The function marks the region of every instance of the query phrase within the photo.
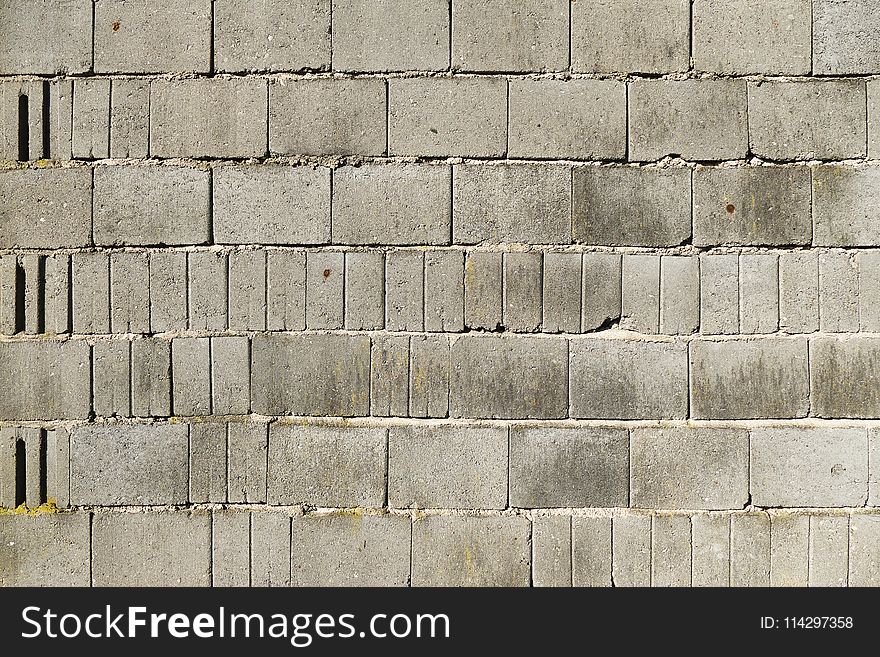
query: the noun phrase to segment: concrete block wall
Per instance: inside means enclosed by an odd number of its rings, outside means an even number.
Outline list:
[[[880,585],[880,16],[873,0],[272,0],[257,5],[239,0],[11,0],[0,5],[0,500],[0,584],[265,586],[270,585],[829,586]]]

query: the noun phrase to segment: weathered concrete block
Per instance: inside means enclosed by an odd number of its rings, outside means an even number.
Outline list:
[[[103,506],[185,504],[188,500],[188,426],[178,425],[85,426],[73,428],[70,437],[70,482],[72,503],[76,505],[99,505]]]
[[[543,303],[543,316],[542,331],[547,332],[578,333],[580,329],[582,286],[582,255],[577,253],[545,253],[543,259],[542,293]]]
[[[341,329],[344,324],[344,280],[345,254],[340,252],[316,252],[306,253],[306,327],[312,329]]]
[[[72,157],[72,138],[73,80],[56,79],[49,83],[49,98],[50,106],[49,129],[49,142],[42,155],[58,160],[64,160]]]
[[[44,258],[38,255],[24,254],[18,257],[17,275],[19,284],[23,283],[22,298],[18,300],[23,302],[19,311],[23,311],[23,329],[26,334],[34,335],[43,332],[41,315],[43,311],[42,294],[41,289],[44,285]]]
[[[687,348],[685,344],[668,342],[650,342],[595,338],[571,340],[570,349],[571,376],[570,385],[570,415],[576,418],[616,419],[684,419],[687,414]]]
[[[640,80],[629,83],[629,156],[632,161],[654,161],[670,155],[676,155],[689,160],[727,160],[744,158],[748,149],[747,104],[747,89],[745,80],[690,80],[686,81]]]
[[[171,415],[171,364],[170,341],[156,338],[147,338],[132,341],[131,347],[132,395],[132,415],[140,417],[166,417]]]
[[[464,268],[464,324],[469,328],[495,330],[502,326],[503,296],[502,280],[503,272],[503,254],[487,252],[467,252]]]
[[[699,258],[700,264],[700,307],[701,331],[705,334],[739,334],[739,257],[735,254],[701,254]]]
[[[158,333],[177,330],[185,330],[188,325],[187,294],[188,283],[187,260],[187,252],[152,251],[149,255],[150,328],[152,333]]]
[[[700,261],[698,257],[678,256],[662,256],[660,276],[660,312],[659,333],[670,335],[690,335],[700,330]]]
[[[817,331],[819,327],[819,298],[818,283],[819,279],[817,254],[813,252],[782,253],[779,257],[779,309],[780,329],[790,333],[808,333]]]
[[[807,341],[802,338],[763,338],[749,341],[720,341],[698,340],[690,343],[691,383],[691,417],[703,419],[803,418],[810,410],[810,378],[808,370]]]
[[[730,516],[730,587],[768,587],[770,583],[771,536],[770,519],[768,513],[757,513],[738,514]]]
[[[453,186],[453,242],[460,244],[494,243],[565,244],[571,242],[571,183],[570,170],[566,167],[550,165],[460,165],[455,167]]]
[[[255,513],[251,513],[251,550],[250,561],[252,586],[291,586],[291,518],[285,513]]]
[[[211,584],[215,587],[245,587],[250,585],[250,513],[230,510],[215,510],[212,514],[212,565],[211,570],[212,580]]]
[[[369,414],[370,336],[330,335],[268,335],[256,334],[252,342],[252,373],[272,373],[272,375],[251,375],[252,412],[268,415],[292,414],[297,415],[362,416]]]
[[[671,515],[657,514],[652,516],[651,539],[651,587],[690,587],[692,578],[692,554],[691,535],[692,531],[690,517],[682,515]]]
[[[741,333],[750,334],[775,333],[779,327],[779,279],[778,256],[774,254],[741,254],[739,260],[739,309],[740,313],[739,326]]]
[[[646,587],[651,585],[652,519],[650,515],[630,514],[612,518],[612,584],[617,587]]]
[[[13,335],[18,332],[18,316],[17,277],[18,273],[17,258],[15,254],[0,256],[0,333],[7,335]]]
[[[208,172],[189,168],[160,166],[138,167],[107,166],[95,168],[94,176],[94,242],[102,246],[117,246],[202,244],[210,239],[210,200]]]
[[[508,441],[507,430],[500,428],[433,427],[401,426],[389,430],[388,502],[391,507],[491,509],[504,509],[508,504]]]
[[[18,430],[14,427],[0,428],[0,507],[9,508],[15,508],[20,502],[20,493],[18,489],[18,474],[17,470],[18,456],[17,450]]]
[[[226,330],[228,321],[228,262],[226,253],[215,251],[199,251],[187,253],[188,303],[187,316],[190,330]]]
[[[112,333],[150,333],[149,253],[115,252],[110,255],[110,325]]]
[[[46,333],[53,334],[62,334],[71,332],[71,315],[70,308],[71,298],[70,255],[56,254],[45,258],[44,285],[44,328]],[[0,298],[4,293],[0,288]],[[4,311],[0,309],[0,317]],[[4,323],[0,319],[0,324]]]
[[[503,254],[503,303],[502,322],[505,329],[517,332],[532,332],[541,329],[543,302],[542,295],[543,259],[540,252],[514,252]]]
[[[211,409],[214,414],[226,415],[237,414],[244,415],[250,412],[250,340],[246,337],[213,337],[211,341]]]
[[[530,552],[529,548],[530,524],[526,518],[512,517],[427,516],[416,521],[412,527],[412,586],[528,586],[530,577]]]
[[[424,253],[425,262],[424,277],[425,306],[424,311],[425,330],[431,332],[462,332],[464,327],[464,255],[462,251],[429,250]]]
[[[573,170],[572,207],[574,241],[588,244],[648,246],[677,246],[691,238],[691,172],[682,168],[665,169],[621,167],[580,167]]]
[[[819,273],[818,282],[819,287],[818,292],[820,327],[821,331],[836,332],[858,332],[860,324],[860,293],[860,279],[859,262],[856,254],[845,252],[820,252],[818,258]]]
[[[880,251],[860,251],[857,256],[858,272],[858,300],[859,330],[867,332],[880,332],[880,283]]]
[[[385,301],[384,297],[385,259],[384,253],[376,251],[366,252],[345,252],[345,272],[344,327],[349,330],[372,330],[385,328]]]
[[[111,86],[110,107],[110,158],[147,158],[149,153],[149,118],[150,84],[148,80],[130,79],[114,79]]]
[[[49,502],[53,500],[59,508],[67,508],[70,504],[70,449],[69,432],[61,427],[53,430],[46,431],[46,497]]]
[[[333,241],[340,244],[429,245],[449,243],[452,208],[450,191],[452,174],[451,167],[413,164],[395,165],[366,165],[359,167],[343,167],[335,170],[333,178]]]
[[[603,253],[584,253],[583,258],[583,284],[581,330],[585,332],[607,328],[620,320],[622,308],[622,256],[617,254]]]
[[[612,586],[612,517],[583,518],[574,516],[571,520],[572,560],[572,586],[583,587]]]
[[[798,514],[775,514],[770,516],[771,528],[771,540],[770,587],[806,587],[809,582],[809,534],[810,516]]]
[[[560,418],[567,416],[568,380],[568,344],[564,339],[553,337],[461,337],[451,345],[450,417],[485,418]]]
[[[849,571],[849,538],[850,520],[849,516],[825,516],[815,515],[810,517],[809,570],[809,585],[822,587],[847,586]]]
[[[357,79],[282,80],[269,86],[269,148],[271,152],[310,155],[383,155],[387,149],[387,116],[385,83],[381,79]]]
[[[94,71],[100,73],[126,73],[209,72],[211,67],[212,9],[210,0],[199,0],[183,5],[173,0],[153,0],[148,4],[143,0],[110,0],[94,4]]]
[[[385,263],[385,328],[391,331],[424,331],[425,286],[424,281],[425,260],[423,251],[391,251],[386,254]]]
[[[689,68],[690,10],[689,0],[581,0],[571,4],[571,66],[574,71],[604,73],[623,72],[656,74],[685,71]]]
[[[4,4],[0,9],[0,22],[4,27],[4,38],[0,48],[0,74],[69,74],[84,73],[90,70],[92,59],[92,3],[88,0],[25,0],[16,3]]]
[[[813,194],[814,246],[880,246],[880,212],[878,204],[880,184],[880,167],[868,166],[864,167],[824,165],[813,168]]]
[[[878,370],[880,366],[880,339],[869,337],[838,338],[830,337],[815,337],[810,343],[812,414],[818,417],[841,418],[880,418],[880,388],[877,384]]]
[[[572,587],[572,518],[568,516],[547,516],[534,519],[532,523],[532,585],[538,587]]]
[[[96,586],[134,587],[139,586],[209,586],[211,581],[211,513],[203,511],[186,512],[144,513],[96,513],[92,525],[92,583]]]
[[[880,529],[880,516],[873,515],[853,514],[850,518],[849,547],[849,567],[848,586],[876,586],[880,585]]]
[[[370,369],[370,415],[384,417],[406,417],[408,412],[409,337],[384,334],[372,339]]]
[[[410,342],[409,385],[409,417],[427,417],[446,418],[449,413],[449,392],[450,354],[449,339],[445,336],[411,336]]]
[[[869,489],[868,506],[880,506],[880,473],[874,468],[870,468],[870,463],[878,463],[880,458],[880,432],[876,429],[868,429]]]
[[[267,305],[266,300],[266,252],[262,250],[248,250],[229,253],[228,262],[229,292],[228,305],[228,327],[233,330],[266,330]]]
[[[110,258],[107,252],[77,252],[72,255],[72,324],[74,334],[105,334],[111,332],[110,291]]]
[[[505,155],[507,148],[507,84],[505,80],[494,78],[430,78],[393,79],[388,81],[388,150],[391,155],[429,156],[498,157]]]
[[[266,425],[254,422],[234,422],[227,424],[228,463],[228,498],[231,503],[263,503],[267,501],[268,434]]]
[[[273,504],[304,504],[322,507],[382,507],[385,499],[386,455],[386,430],[378,428],[332,427],[274,424],[269,431],[268,503]]]
[[[100,417],[124,416],[131,416],[131,375],[130,358],[131,344],[129,340],[103,340],[95,343],[92,349],[92,407],[95,414]]]
[[[7,587],[40,586],[80,586],[85,587],[90,585],[90,513],[78,513],[27,515],[0,515],[0,585]]]
[[[620,328],[647,334],[655,334],[659,333],[661,259],[660,255],[636,254],[627,254],[623,256],[622,275],[622,298]]]
[[[171,341],[172,385],[172,402],[173,414],[179,416],[203,416],[211,414],[211,359],[209,338],[176,338]]]
[[[330,240],[330,170],[326,168],[271,166],[224,166],[213,169],[213,226],[214,240],[218,243],[243,244],[327,244]]]
[[[226,423],[208,422],[189,425],[189,501],[195,503],[221,503],[227,501],[227,475],[228,471],[227,458],[228,451],[227,440],[227,428]],[[217,525],[217,519],[215,515],[215,530]]]
[[[692,585],[696,587],[706,587],[713,586],[717,587],[730,585],[730,516],[718,514],[696,514],[691,517],[692,531]]]
[[[624,83],[610,80],[579,80],[565,81],[543,80],[511,80],[509,92],[509,157],[540,158],[583,160],[623,160],[626,154],[626,88]]]
[[[269,251],[267,255],[267,279],[266,284],[267,306],[267,329],[271,331],[280,330],[301,330],[305,329],[306,287],[306,253],[297,251]]]
[[[841,74],[875,73],[880,67],[880,16],[876,11],[876,7],[871,0],[813,0],[813,72],[818,75]]]
[[[510,433],[510,505],[514,507],[535,508],[560,507],[626,507],[629,503],[629,435],[625,429],[561,428],[544,428],[512,427]]]
[[[111,83],[110,79],[92,78],[85,78],[74,81],[72,137],[72,157],[79,159],[96,159],[109,157],[110,143],[110,126]]]
[[[632,493],[631,506],[642,508],[681,509],[740,509],[747,504],[749,496],[749,437],[747,431],[738,429],[680,428],[661,429],[633,429],[631,433],[631,461]]]
[[[72,101],[72,82],[67,83],[71,86],[64,92],[68,94],[67,102],[63,102],[59,94],[54,99],[52,83],[35,80],[19,80],[6,78],[0,81],[0,159],[14,161],[31,161],[51,157],[58,159],[70,159],[72,150],[72,132],[73,124]],[[67,121],[66,135],[55,135],[58,139],[54,145],[51,130],[60,124],[60,113],[64,113]],[[47,105],[54,100],[59,101],[57,106]],[[65,143],[57,143],[65,138]],[[54,153],[51,148],[57,146]]]

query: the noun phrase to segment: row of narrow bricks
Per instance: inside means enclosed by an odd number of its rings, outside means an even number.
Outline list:
[[[880,183],[880,15],[873,0],[306,0],[301,2],[225,0],[12,0],[0,4],[0,458],[0,585],[341,585],[692,586],[880,585]]]

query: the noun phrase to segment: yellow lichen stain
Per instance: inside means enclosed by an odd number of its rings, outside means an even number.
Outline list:
[[[475,574],[476,568],[474,561],[474,556],[471,550],[470,546],[465,546],[465,565],[467,570],[469,574]]]
[[[0,515],[22,515],[35,516],[50,513],[59,513],[60,511],[54,498],[50,498],[44,503],[35,507],[29,507],[24,503],[13,509],[8,509],[0,507]]]

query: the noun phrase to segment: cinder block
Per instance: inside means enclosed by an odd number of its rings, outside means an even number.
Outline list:
[[[816,75],[874,73],[880,68],[880,17],[877,12],[875,4],[870,0],[814,0],[812,8],[813,14],[813,71]]]
[[[467,77],[445,78],[429,77],[425,78],[394,79],[388,80],[388,117],[389,153],[393,155],[425,156],[498,157],[505,155],[507,148],[507,80],[487,77],[471,78]]]
[[[793,252],[779,255],[779,306],[780,330],[791,333],[809,333],[819,330],[819,287],[818,259],[816,252]]]
[[[7,335],[13,335],[18,332],[18,317],[17,307],[18,303],[17,292],[17,257],[14,253],[0,257],[0,333]]]
[[[808,75],[811,71],[811,0],[695,0],[693,7],[693,53],[694,65],[697,70],[730,75],[757,74]]]
[[[860,324],[860,288],[860,275],[858,258],[855,252],[820,252],[818,257],[819,279],[819,292],[818,296],[819,306],[820,330],[830,332],[858,332]]]
[[[621,319],[622,305],[622,258],[619,254],[603,253],[584,253],[583,258],[583,284],[581,330],[587,332],[609,328]]]
[[[804,82],[750,83],[749,88],[749,121],[751,150],[757,156],[772,160],[836,160],[865,157],[867,120],[866,87],[864,81],[838,80]],[[809,0],[796,0],[803,3],[809,6]]]
[[[335,79],[327,79],[274,81],[269,87],[269,148],[271,153],[313,155],[384,155],[387,150],[387,129],[386,88],[384,80],[370,78],[354,79]]]
[[[330,169],[323,168],[276,166],[224,166],[213,169],[213,224],[214,240],[218,243],[243,244],[327,244],[330,240]]]
[[[629,435],[625,429],[562,428],[545,428],[513,427],[510,431],[510,506],[526,508],[572,507],[626,507],[629,503]]]
[[[697,340],[690,343],[691,385],[691,417],[702,419],[749,419],[806,417],[810,410],[810,378],[808,370],[807,341],[802,338],[763,338],[749,341],[730,340],[724,341]]]
[[[741,333],[750,334],[775,333],[779,327],[779,279],[778,256],[774,254],[741,254],[739,261],[739,309],[740,313],[739,326]]]
[[[188,318],[190,330],[226,330],[227,324],[228,302],[227,298],[228,284],[228,265],[226,253],[217,251],[200,251],[187,253],[188,299]]]
[[[183,5],[173,0],[151,0],[149,5],[143,0],[106,0],[94,5],[94,70],[98,73],[146,73],[209,72],[211,67],[212,9],[210,0],[197,0]]]
[[[771,530],[771,542],[770,586],[775,587],[808,587],[809,575],[809,533],[810,517],[806,515],[778,513],[770,516]]]
[[[46,493],[48,502],[54,501],[58,508],[67,508],[70,504],[70,444],[68,430],[61,428],[46,431]]]
[[[212,566],[211,570],[212,580],[211,584],[215,587],[250,587],[250,513],[230,510],[215,510],[212,514]]]
[[[809,585],[821,587],[844,586],[848,585],[849,567],[849,536],[850,520],[849,516],[826,516],[814,515],[810,517],[809,570]]]
[[[70,137],[73,123],[72,106],[63,104],[57,107],[45,106],[52,101],[51,83],[38,80],[25,80],[5,79],[0,82],[0,153],[0,159],[14,161],[32,161],[50,157],[52,142],[52,133],[48,131],[56,124],[57,114],[67,110],[67,136]],[[66,154],[54,154],[55,159],[69,159],[72,142],[67,145]],[[44,117],[44,106],[47,111]]]
[[[31,508],[37,507],[44,501],[43,484],[44,469],[41,463],[44,457],[46,448],[43,431],[37,428],[27,427],[17,427],[4,430],[4,439],[9,441],[9,454],[13,456],[16,463],[15,482],[17,500],[10,507],[16,503],[23,504]]]
[[[590,160],[623,160],[626,154],[626,86],[622,82],[610,80],[511,80],[509,84],[509,156],[515,158]]]
[[[629,83],[629,158],[633,161],[655,161],[671,155],[697,161],[743,159],[748,151],[747,104],[747,88],[745,80],[690,80],[684,81],[640,80]]]
[[[72,74],[89,72],[92,60],[92,3],[88,0],[24,0],[16,3],[4,4],[0,9],[0,22],[4,27],[4,37],[0,50],[0,74]]]
[[[553,337],[523,336],[511,337],[483,337],[469,336],[460,338],[451,344],[450,416],[458,418],[561,418],[567,416],[568,391],[568,344],[564,339]]]
[[[730,515],[712,514],[695,514],[691,517],[692,531],[692,586],[697,587],[717,587],[730,585]]]
[[[412,586],[528,586],[530,578],[530,522],[524,517],[480,517],[439,515],[425,517],[415,521],[412,527]]]
[[[312,516],[293,519],[291,538],[291,585],[296,586],[406,586],[409,580],[410,570],[411,521],[407,518],[398,516],[359,515],[340,513],[326,516]]]
[[[247,415],[250,411],[250,340],[246,337],[213,337],[211,341],[211,409],[214,414],[225,415]]]
[[[83,419],[88,417],[90,410],[90,347],[85,341],[70,341],[62,342],[41,340],[34,341],[0,342],[0,362],[2,366],[2,382],[5,392],[0,398],[0,420],[38,420]]]
[[[579,587],[607,587],[615,584],[612,575],[612,517],[598,517],[592,518],[572,517],[572,585]]]
[[[228,261],[229,292],[228,307],[228,327],[232,330],[266,330],[267,305],[266,286],[267,275],[266,266],[266,252],[262,250],[236,251],[229,254]]]
[[[738,514],[730,516],[730,587],[768,587],[770,583],[771,549],[770,521],[768,513],[756,513]]]
[[[450,356],[449,339],[445,336],[411,336],[410,342],[409,385],[409,417],[417,417],[446,418],[449,413],[449,392]]]
[[[265,415],[300,415],[367,416],[369,412],[370,339],[367,335],[269,335],[256,334],[252,342],[252,379],[251,384],[252,412]],[[273,376],[259,375],[272,372]]]
[[[95,513],[92,522],[92,585],[99,586],[137,587],[142,586],[209,586],[211,581],[211,513],[204,511],[143,513]]]
[[[71,168],[39,169],[14,169],[0,170],[0,196],[5,200],[0,206],[0,248],[6,249],[23,248],[38,248],[51,249],[85,247],[91,244],[90,234],[92,193],[91,173],[88,168]]]
[[[880,474],[875,467],[870,467],[872,463],[880,463],[880,432],[876,429],[868,429],[868,448],[869,452],[868,456],[869,466],[868,480],[869,484],[869,492],[867,505],[874,507],[880,506]]]
[[[880,212],[878,202],[880,198],[880,167],[870,166],[865,167],[824,165],[812,168],[814,237],[813,243],[817,246],[880,246]]]
[[[232,422],[227,425],[228,467],[227,481],[228,485],[228,498],[230,503],[265,503],[267,499],[268,440],[267,425],[254,422]]]
[[[149,254],[145,252],[115,252],[110,255],[110,325],[112,333],[150,333],[150,325]]]
[[[0,465],[0,508],[15,508],[19,502],[17,463],[17,428],[13,427],[0,428]]]
[[[0,515],[0,586],[7,587],[40,586],[77,586],[86,587],[90,585],[90,514],[86,512],[73,513],[28,515]]]
[[[571,242],[571,183],[570,170],[563,166],[522,164],[518,165],[459,165],[455,167],[453,186],[453,242],[459,244],[498,243],[566,244]]]
[[[661,257],[660,286],[660,315],[659,330],[661,334],[676,335],[689,335],[700,331],[700,261],[698,257],[686,256],[665,256]]]
[[[345,274],[344,327],[350,330],[373,330],[385,328],[385,291],[384,287],[385,269],[385,253],[375,251],[365,252],[345,252]]]
[[[130,358],[131,344],[129,340],[118,339],[97,341],[92,348],[93,371],[92,376],[92,406],[95,414],[100,417],[131,416],[131,373]]]
[[[430,427],[400,426],[389,430],[388,491],[388,503],[390,507],[490,509],[504,509],[508,501],[508,436],[505,428]]]
[[[655,587],[690,587],[692,579],[691,521],[689,516],[656,514],[652,517],[651,540],[651,585]]]
[[[873,515],[853,514],[850,518],[849,545],[849,564],[848,585],[853,587],[866,586],[880,586],[880,540],[880,516]]]
[[[570,415],[575,418],[616,419],[684,419],[687,415],[687,346],[681,343],[636,341],[596,338],[572,339],[570,346]]]
[[[467,252],[464,268],[464,324],[469,328],[495,330],[502,326],[503,295],[502,288],[503,257],[501,253],[481,252]]]
[[[145,338],[131,342],[132,400],[132,415],[140,417],[166,417],[171,415],[171,341],[155,338]]]
[[[232,72],[259,71],[293,71],[326,70],[330,68],[330,23],[331,3],[327,0],[302,0],[298,2],[283,0],[264,0],[256,4],[242,0],[217,0],[214,4],[214,64],[219,71]]]
[[[410,340],[408,336],[398,336],[383,334],[372,340],[370,374],[370,415],[385,417],[404,417],[408,415],[409,344]]]
[[[458,0],[453,7],[452,66],[457,70],[491,72],[515,72],[560,71],[567,69],[569,60],[569,8],[567,0],[525,0],[514,5],[502,0]]]
[[[694,172],[694,243],[701,246],[710,246],[726,244],[743,245],[810,245],[812,231],[811,212],[810,174],[806,167],[762,167],[700,168]]]
[[[114,79],[111,86],[110,107],[110,142],[109,146],[110,158],[146,158],[149,154],[149,118],[150,84],[148,80],[132,79]]]
[[[333,70],[354,72],[371,71],[436,71],[448,69],[450,64],[450,0],[382,0],[366,3],[359,0],[337,0],[333,5]]]
[[[358,167],[342,167],[335,170],[333,177],[333,242],[341,244],[432,245],[449,243],[452,210],[450,189],[452,172],[450,167],[418,164],[382,165],[369,164]]]
[[[580,329],[582,286],[582,255],[578,253],[544,253],[542,282],[543,316],[542,328],[544,332],[578,333]]]
[[[76,505],[98,505],[103,506],[185,504],[188,500],[188,427],[184,425],[152,425],[85,426],[73,428],[70,437],[70,482],[72,503]]]
[[[207,422],[203,423],[194,423],[189,426],[189,501],[195,503],[222,503],[227,501],[227,452],[227,427],[225,423]],[[215,532],[217,527],[217,519],[215,515]]]
[[[187,329],[188,323],[187,297],[188,275],[187,252],[153,251],[149,255],[150,319],[151,332],[157,333]]]
[[[49,139],[48,148],[44,150],[43,156],[58,160],[71,159],[72,153],[73,80],[56,79],[49,82],[50,115],[49,120]]]
[[[810,342],[810,353],[812,414],[818,417],[841,418],[880,418],[880,389],[875,382],[880,364],[880,339],[868,337],[837,338],[828,336],[812,338]]]
[[[505,329],[517,332],[533,332],[541,329],[543,301],[542,294],[543,263],[542,252],[510,252],[503,254],[503,307],[502,322]]]
[[[110,260],[107,252],[77,252],[72,255],[72,307],[73,333],[78,334],[105,334],[111,332],[110,293]]]
[[[211,414],[211,359],[209,338],[175,338],[171,343],[171,355],[172,369],[171,380],[173,384],[172,397],[173,414],[179,416],[203,416]]]
[[[880,251],[860,251],[857,256],[859,277],[858,285],[859,325],[859,330],[867,332],[880,332]]]
[[[462,332],[464,327],[464,251],[429,250],[424,253],[425,262],[424,281],[425,306],[424,311],[425,330],[431,332]]]
[[[719,428],[672,428],[666,429],[638,428],[631,431],[631,454],[630,471],[632,479],[631,506],[640,508],[721,510],[743,508],[749,500],[749,436],[746,430]]]
[[[101,246],[136,246],[202,244],[210,239],[210,209],[209,172],[182,167],[150,166],[138,167],[104,166],[94,169],[94,242]]]
[[[652,519],[650,515],[630,514],[614,517],[612,521],[612,582],[615,587],[647,587],[651,585],[651,551],[652,539],[651,535]]]
[[[72,156],[78,159],[94,159],[110,157],[110,133],[111,83],[110,79],[92,78],[85,78],[74,81],[72,139]]]
[[[261,513],[253,512],[251,516],[251,585],[264,587],[291,586],[291,518],[283,513]]]
[[[297,251],[269,251],[267,255],[267,329],[271,331],[282,330],[303,330],[305,326],[306,253]]]
[[[268,502],[272,504],[304,504],[321,507],[383,507],[385,500],[386,464],[386,430],[379,428],[310,426],[272,424],[269,435]]]
[[[661,259],[660,255],[628,254],[623,256],[622,273],[622,302],[620,322],[620,329],[655,335],[659,332]]]
[[[867,83],[867,119],[868,141],[868,157],[872,159],[876,159],[880,158],[880,84],[872,80]]]
[[[23,254],[18,257],[18,268],[17,275],[20,279],[18,283],[23,283],[22,298],[22,308],[24,317],[23,328],[26,334],[35,335],[43,332],[43,321],[41,317],[43,310],[41,289],[44,285],[44,258],[38,255]]]
[[[385,260],[385,329],[392,331],[424,331],[425,284],[424,279],[425,260],[423,251],[388,251]]]
[[[532,523],[532,585],[538,587],[572,587],[572,518],[568,516],[547,516],[534,519]]]
[[[345,254],[340,252],[307,252],[306,259],[306,327],[310,329],[341,329],[344,324],[344,292]]]
[[[577,167],[573,171],[573,235],[576,242],[604,245],[661,246],[677,246],[691,239],[691,172],[682,168],[591,167]]]

